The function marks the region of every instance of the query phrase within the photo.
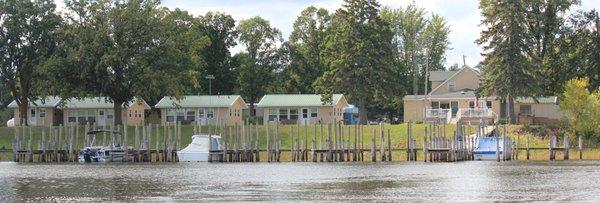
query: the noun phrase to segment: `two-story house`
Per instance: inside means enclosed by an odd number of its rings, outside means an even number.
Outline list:
[[[479,97],[474,93],[480,84],[480,73],[476,70],[466,66],[456,71],[431,71],[429,79],[432,86],[432,91],[425,95],[408,95],[404,97],[404,121],[418,121],[443,123],[470,122],[477,122],[481,121],[490,122],[497,121],[501,114],[504,117],[506,108],[496,96],[486,97]],[[530,98],[515,98],[514,114],[517,115],[517,122],[522,123],[546,123],[558,121],[562,115],[559,111],[556,97],[541,97],[536,99]]]

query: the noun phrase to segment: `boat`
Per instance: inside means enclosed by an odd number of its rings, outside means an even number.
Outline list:
[[[506,138],[508,149],[504,149],[504,138],[500,137],[478,137],[476,140],[474,149],[473,150],[473,154],[474,160],[496,160],[497,157],[496,152],[499,148],[498,156],[502,159],[504,153],[507,152],[507,157],[511,157],[512,153],[512,149],[510,147],[511,142],[509,138]]]
[[[216,135],[209,135],[204,134],[200,135],[192,135],[192,142],[188,146],[181,150],[177,151],[177,155],[180,162],[204,162],[209,161],[210,155],[210,150],[216,150],[221,149],[221,145],[220,141],[221,137]],[[213,158],[215,160],[217,159]]]
[[[80,152],[77,160],[81,163],[102,162],[121,162],[125,161],[126,157],[130,156],[128,153],[131,148],[125,148],[119,144],[115,144],[111,146],[91,146],[83,148]],[[113,136],[121,134],[117,131],[101,130],[93,130],[86,133],[87,136],[92,136],[90,144],[95,144],[95,136],[101,133],[109,133]]]

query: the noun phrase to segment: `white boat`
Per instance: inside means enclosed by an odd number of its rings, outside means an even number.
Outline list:
[[[121,162],[129,160],[132,155],[128,153],[133,149],[130,147],[126,148],[117,143],[110,146],[91,146],[83,148],[80,152],[78,159],[80,163],[103,162]],[[86,133],[87,136],[91,136],[91,144],[95,143],[95,136],[102,133],[110,133],[110,136],[113,136],[113,140],[115,135],[120,135],[120,133],[116,131],[102,130],[93,130]]]
[[[214,135],[211,136],[202,134],[204,135],[192,135],[192,142],[188,146],[181,150],[176,153],[180,162],[204,162],[209,161],[210,150],[216,150],[221,149],[220,138],[222,137]],[[210,136],[210,141],[208,140]],[[217,158],[212,158],[215,160]]]
[[[475,143],[475,147],[473,151],[474,160],[496,160],[497,155],[496,154],[497,149],[499,149],[499,156],[501,160],[504,153],[507,152],[507,157],[511,157],[512,153],[512,149],[510,147],[510,139],[506,138],[508,148],[505,151],[504,146],[504,138],[500,137],[478,137]]]

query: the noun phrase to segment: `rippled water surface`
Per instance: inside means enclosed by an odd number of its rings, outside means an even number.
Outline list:
[[[20,164],[9,162],[0,162],[0,202],[14,201],[65,200],[146,200],[167,201],[190,200],[298,200],[395,200],[418,201],[460,201],[521,200],[596,201],[600,200],[600,161],[562,161],[550,162],[546,161],[532,162],[518,161],[498,163],[470,161],[455,163],[428,163],[416,162],[386,163],[230,163],[123,164]]]

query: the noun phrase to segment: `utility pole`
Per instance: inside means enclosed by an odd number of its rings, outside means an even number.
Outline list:
[[[215,80],[215,76],[211,74],[209,75],[208,75],[204,78],[209,80],[209,95],[211,95],[211,82],[214,78]]]

